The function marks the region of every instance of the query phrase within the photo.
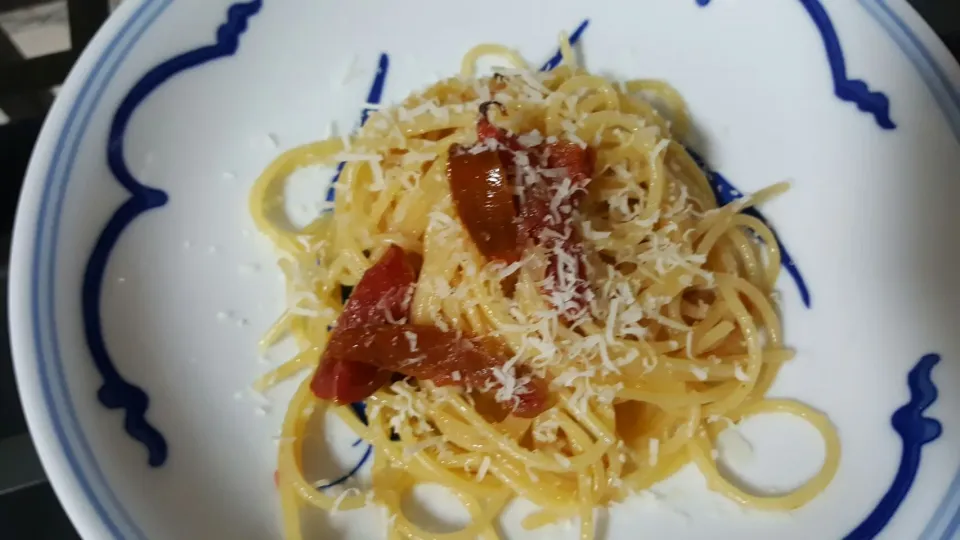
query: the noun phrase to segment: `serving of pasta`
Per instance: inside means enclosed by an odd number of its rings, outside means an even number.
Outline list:
[[[347,510],[374,504],[387,509],[390,538],[498,539],[495,523],[505,504],[519,497],[539,507],[522,522],[527,529],[576,518],[583,540],[595,537],[595,510],[653,486],[692,462],[713,490],[749,507],[790,511],[810,501],[829,484],[838,466],[841,446],[827,417],[796,401],[764,398],[783,363],[790,360],[773,296],[781,261],[774,234],[762,220],[743,212],[787,190],[779,183],[719,208],[707,176],[682,144],[690,123],[681,96],[666,83],[649,80],[611,81],[580,68],[566,38],[561,39],[563,64],[548,72],[532,72],[517,54],[502,46],[480,45],[466,54],[459,76],[440,81],[395,106],[375,110],[354,136],[316,142],[285,152],[266,169],[253,188],[249,206],[259,229],[277,246],[288,289],[288,309],[263,340],[267,346],[287,336],[297,340],[299,355],[255,383],[260,390],[309,369],[312,373],[296,391],[284,420],[278,458],[278,481],[286,539],[302,539],[300,512],[308,508]],[[731,422],[770,412],[790,413],[810,422],[823,436],[827,456],[819,472],[795,491],[772,497],[748,493],[719,473],[715,448],[718,436]],[[304,441],[311,416],[335,413],[373,448],[372,488],[337,496],[316,487],[303,472]],[[335,187],[333,208],[299,231],[283,218],[285,180],[301,166],[344,164]],[[403,514],[400,498],[417,484],[440,484],[455,493],[472,518],[462,531],[440,534],[425,530]],[[510,65],[487,77],[476,74],[479,58],[497,56]]]

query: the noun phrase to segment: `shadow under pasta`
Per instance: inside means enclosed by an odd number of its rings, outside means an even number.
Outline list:
[[[440,534],[454,533],[468,526],[471,522],[470,515],[457,496],[450,490],[438,484],[417,484],[402,494],[401,505],[404,516],[415,525],[431,533]]]
[[[370,466],[372,462],[372,454],[368,451],[369,445],[357,437],[351,429],[333,412],[316,412],[309,421],[303,445],[303,465],[304,477],[318,488],[334,485],[339,489],[353,488],[364,489],[370,484]]]

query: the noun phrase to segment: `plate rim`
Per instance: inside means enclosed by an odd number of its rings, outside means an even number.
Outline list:
[[[20,401],[31,437],[49,482],[65,511],[81,538],[146,538],[117,500],[93,456],[99,486],[90,485],[87,477],[90,471],[77,464],[77,457],[65,431],[55,425],[61,421],[53,404],[45,395],[45,387],[53,384],[42,371],[44,364],[51,363],[40,350],[33,291],[39,278],[32,273],[35,266],[34,256],[40,236],[48,232],[40,229],[38,215],[45,204],[55,171],[57,147],[68,139],[68,122],[80,111],[82,92],[95,86],[96,71],[104,65],[110,53],[115,51],[120,54],[114,68],[118,68],[140,37],[174,0],[126,0],[115,9],[88,44],[70,71],[41,129],[27,168],[14,222],[8,289],[11,348]],[[100,93],[112,79],[112,72],[93,91]],[[137,32],[127,44],[117,47],[128,32]],[[95,94],[87,112],[91,114],[100,96]],[[82,434],[78,421],[72,429]],[[137,29],[136,21],[144,22]]]
[[[112,70],[120,67],[143,34],[175,0],[127,0],[114,10],[79,57],[66,79],[44,123],[32,154],[17,207],[11,251],[8,290],[8,305],[11,351],[20,400],[31,436],[49,481],[72,523],[82,538],[146,538],[116,498],[94,455],[85,456],[93,465],[94,486],[86,479],[90,472],[78,461],[72,444],[49,392],[53,375],[46,373],[47,368],[63,377],[63,362],[55,351],[55,363],[43,355],[35,291],[39,280],[33,271],[41,259],[56,251],[52,245],[45,254],[39,251],[40,242],[54,227],[41,231],[40,212],[49,202],[49,191],[56,175],[60,149],[63,145],[76,144],[85,131],[86,124],[71,138],[68,129],[83,105],[83,95],[92,89],[94,94],[85,114],[92,114],[99,101],[101,91],[112,81]],[[929,25],[906,0],[858,0],[859,4],[871,15],[915,67],[941,107],[960,142],[960,65]],[[960,473],[960,469],[920,537],[925,539],[946,538],[960,526]],[[929,65],[919,65],[916,54],[907,50],[879,17],[887,17],[913,38]],[[932,86],[938,79],[954,100],[952,113],[946,109],[940,92]],[[111,54],[117,54],[116,60],[97,88],[96,78]],[[66,418],[67,427],[83,438],[82,426],[74,417]],[[56,349],[57,336],[51,328],[49,340]],[[70,169],[62,171],[65,183],[70,181]],[[71,409],[74,402],[67,392],[66,403]],[[121,43],[130,31],[134,34],[128,43]],[[933,536],[942,529],[944,536]]]

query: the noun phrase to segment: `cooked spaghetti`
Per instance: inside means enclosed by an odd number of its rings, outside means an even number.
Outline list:
[[[286,152],[268,167],[252,190],[251,211],[260,230],[278,246],[288,287],[288,309],[263,340],[265,347],[288,335],[298,342],[300,354],[255,383],[262,390],[303,370],[313,370],[288,405],[279,451],[278,480],[287,539],[300,540],[299,512],[305,507],[345,510],[376,504],[388,510],[391,538],[496,538],[495,519],[510,499],[522,496],[540,507],[522,523],[529,528],[578,517],[583,540],[594,537],[594,510],[647,488],[692,462],[706,478],[709,488],[749,507],[785,511],[804,505],[825,488],[836,472],[840,451],[836,434],[825,416],[797,402],[763,398],[781,366],[794,355],[782,343],[781,326],[772,297],[781,262],[776,239],[765,223],[743,211],[786,190],[778,184],[719,208],[704,172],[680,143],[689,124],[681,97],[665,83],[645,79],[614,83],[578,67],[566,39],[562,39],[563,65],[547,73],[532,73],[520,57],[504,47],[483,44],[466,54],[460,76],[439,82],[396,106],[375,111],[356,135],[309,144]],[[768,497],[748,494],[718,473],[714,448],[720,431],[747,416],[772,412],[791,413],[809,421],[824,437],[827,459],[818,474],[792,493]],[[333,411],[374,448],[370,492],[325,493],[303,476],[302,457],[308,419]],[[282,217],[284,180],[300,166],[345,164],[335,187],[334,209],[297,231]],[[456,533],[434,534],[413,524],[401,510],[400,497],[417,483],[441,484],[456,493],[471,515],[470,524]],[[479,56],[499,55],[512,65],[487,78],[474,74]],[[368,421],[364,423],[347,403],[364,401]]]

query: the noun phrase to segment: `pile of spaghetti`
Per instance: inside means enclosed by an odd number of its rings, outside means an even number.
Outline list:
[[[594,537],[594,511],[653,485],[691,462],[705,475],[709,488],[751,507],[774,510],[797,509],[825,488],[837,468],[840,444],[826,417],[799,403],[763,398],[782,364],[793,356],[781,342],[781,325],[771,297],[781,264],[776,239],[766,224],[742,211],[786,190],[778,184],[719,208],[705,174],[680,143],[688,123],[682,99],[663,82],[636,80],[614,84],[577,66],[567,41],[562,40],[563,64],[548,73],[532,73],[520,57],[506,48],[484,44],[467,53],[460,76],[439,82],[396,106],[375,111],[356,135],[309,144],[284,153],[262,174],[251,195],[251,210],[259,227],[283,253],[280,264],[287,277],[289,309],[265,338],[267,345],[287,335],[298,340],[300,354],[256,383],[262,389],[306,369],[313,370],[290,402],[280,444],[278,474],[287,539],[301,539],[299,516],[304,507],[345,510],[376,504],[388,510],[391,538],[497,538],[494,523],[505,504],[519,496],[540,506],[523,521],[528,529],[578,517],[583,540]],[[803,417],[821,432],[828,450],[821,472],[795,491],[775,497],[753,496],[726,480],[717,470],[715,444],[721,430],[747,416],[780,411]],[[331,410],[374,447],[371,491],[329,494],[304,477],[302,462],[308,420]],[[283,218],[285,179],[300,166],[345,164],[335,187],[334,209],[300,231]],[[473,518],[462,531],[438,536],[412,523],[402,512],[400,498],[417,483],[441,484],[456,493]],[[474,74],[478,57],[493,54],[507,59],[512,66],[485,78]],[[357,402],[365,403],[366,419],[355,414]]]

